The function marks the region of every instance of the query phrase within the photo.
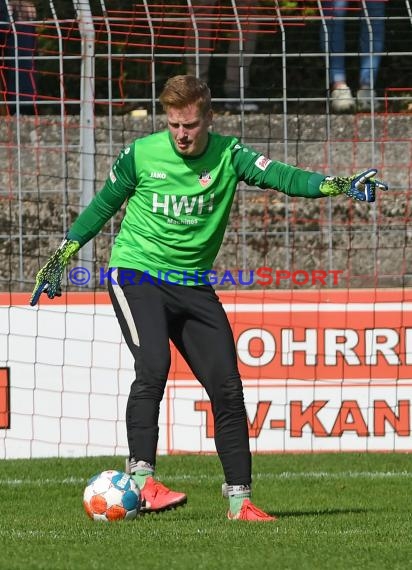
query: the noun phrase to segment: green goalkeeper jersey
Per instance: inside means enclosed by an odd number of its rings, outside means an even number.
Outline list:
[[[112,168],[104,186],[70,228],[67,238],[79,241],[81,246],[96,235],[107,221],[119,210],[123,203],[127,201],[124,218],[112,249],[109,266],[137,269],[157,278],[171,271],[185,275],[185,284],[197,284],[196,275],[211,269],[223,239],[238,181],[264,189],[274,188],[289,195],[315,198],[324,196],[318,188],[325,175],[304,170],[267,158],[255,150],[241,144],[237,138],[210,133],[207,147],[201,155],[192,157],[184,156],[178,153],[168,131],[162,131],[137,140],[122,150]]]

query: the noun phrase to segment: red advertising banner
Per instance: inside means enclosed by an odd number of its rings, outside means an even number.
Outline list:
[[[248,290],[218,291],[233,330],[248,417],[251,450],[262,453],[325,451],[412,451],[412,289],[341,290],[335,289],[297,290]],[[29,422],[37,427],[46,426],[39,440],[39,453],[43,453],[44,442],[52,437],[60,443],[62,425],[70,425],[67,448],[78,451],[72,440],[75,429],[82,450],[91,444],[83,431],[84,419],[95,425],[94,442],[101,436],[97,450],[117,445],[117,433],[108,433],[112,427],[113,406],[107,393],[102,401],[99,381],[96,391],[85,397],[85,383],[79,383],[80,371],[87,380],[94,365],[99,378],[107,371],[109,386],[117,373],[122,380],[124,397],[128,391],[133,365],[128,350],[122,355],[117,325],[107,293],[70,293],[54,300],[42,299],[40,309],[20,311],[18,306],[27,304],[27,294],[0,294],[0,304],[6,307],[12,330],[4,363],[12,362],[19,397],[13,400],[16,409],[11,412],[25,414],[32,404],[35,385],[36,411],[46,409],[47,398],[52,401],[56,383],[63,377],[63,399],[67,416],[52,426],[47,415],[38,413],[41,421]],[[163,453],[215,453],[213,416],[207,394],[175,348],[171,346],[172,362],[163,404],[159,445]],[[0,428],[9,427],[9,378],[7,369],[0,369]],[[32,379],[32,387],[28,386],[25,363],[40,362]],[[36,437],[29,433],[16,438],[16,447],[7,453],[21,454],[21,440],[30,441]],[[100,402],[92,411],[98,418],[90,418],[89,401]],[[213,358],[205,345],[204,358]],[[7,437],[7,446],[14,446],[13,437]],[[13,422],[13,430],[24,424]],[[48,348],[54,339],[55,351]],[[50,340],[50,330],[57,336]]]
[[[319,290],[313,291],[274,291],[224,292],[218,293],[228,314],[234,334],[239,360],[240,371],[243,379],[269,379],[276,380],[299,379],[307,381],[324,380],[342,382],[357,380],[391,380],[412,379],[412,293],[401,290]],[[173,353],[172,378],[176,380],[194,378],[180,355]]]
[[[0,368],[0,429],[8,429],[10,426],[10,408],[9,401],[10,403],[9,392],[9,368]]]
[[[260,452],[303,451],[352,451],[356,450],[411,451],[412,351],[412,296],[409,291],[397,290],[326,291],[277,291],[225,292],[220,294],[233,330],[244,388],[252,450]],[[173,349],[172,382],[168,388],[168,453],[190,451],[194,447],[205,452],[213,452],[213,418],[210,403],[180,355]],[[188,442],[186,424],[200,425],[196,443]]]

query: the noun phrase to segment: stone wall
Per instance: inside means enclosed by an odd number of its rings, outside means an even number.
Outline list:
[[[275,115],[246,116],[243,124],[236,115],[216,115],[214,128],[219,132],[236,135],[271,158],[327,173],[349,174],[371,166],[379,167],[379,176],[390,184],[391,191],[381,195],[374,206],[349,201],[344,197],[327,200],[286,199],[284,195],[275,191],[263,192],[247,188],[237,194],[223,246],[216,263],[218,269],[240,267],[256,268],[264,264],[276,269],[297,269],[309,271],[317,268],[343,270],[340,286],[360,287],[408,285],[408,268],[411,255],[409,217],[412,144],[412,116],[398,114],[329,116]],[[64,123],[57,116],[23,117],[18,124],[14,117],[1,119],[0,129],[0,290],[30,290],[36,272],[59,242],[80,209],[79,149],[80,131],[77,117],[65,117]],[[96,191],[100,188],[118,151],[131,140],[166,126],[165,116],[159,115],[154,126],[151,117],[128,116],[115,116],[112,123],[105,117],[98,117],[94,126],[96,141]],[[107,263],[109,249],[121,218],[120,213],[93,242],[96,267]]]

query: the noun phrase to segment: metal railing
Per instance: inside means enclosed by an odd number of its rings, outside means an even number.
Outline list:
[[[1,72],[2,90],[0,132],[0,154],[3,166],[0,176],[0,198],[4,207],[0,213],[1,266],[0,277],[3,289],[16,288],[27,289],[38,266],[63,236],[75,215],[101,186],[116,155],[125,144],[166,125],[156,97],[169,75],[186,72],[191,62],[198,75],[205,60],[216,112],[215,129],[235,135],[273,158],[325,173],[350,172],[375,165],[394,191],[368,210],[349,205],[342,215],[342,202],[303,204],[272,191],[266,194],[240,187],[218,264],[236,263],[241,268],[261,263],[280,264],[284,268],[326,265],[328,269],[345,269],[345,286],[401,286],[408,285],[410,181],[412,177],[411,157],[412,91],[411,52],[412,12],[410,0],[385,4],[385,50],[375,54],[372,21],[365,0],[349,2],[349,13],[343,17],[347,26],[347,70],[355,92],[360,54],[357,39],[360,19],[367,19],[369,57],[382,56],[376,85],[378,109],[342,115],[332,112],[329,81],[330,52],[321,48],[320,33],[322,28],[329,48],[327,22],[330,17],[324,2],[297,2],[292,12],[280,1],[265,1],[251,5],[238,1],[204,3],[209,13],[201,15],[202,4],[193,0],[169,2],[120,2],[76,0],[72,3],[50,0],[38,4],[36,20],[21,20],[14,16],[12,1],[6,0],[7,14],[1,28],[3,54]],[[115,219],[83,256],[89,264],[103,258],[116,232],[119,220]],[[231,64],[237,73],[238,92],[225,92],[225,78]],[[244,51],[254,34],[255,51]],[[23,91],[29,75],[32,91]],[[254,113],[246,113],[249,104],[257,105]],[[6,83],[14,76],[14,90]]]

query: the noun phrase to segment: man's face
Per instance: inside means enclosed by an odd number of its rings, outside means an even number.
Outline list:
[[[208,130],[212,122],[212,111],[208,111],[204,116],[196,104],[191,104],[183,108],[178,108],[170,107],[167,112],[168,127],[173,139],[176,148],[179,153],[185,156],[195,156],[200,154],[205,150],[208,140]]]

